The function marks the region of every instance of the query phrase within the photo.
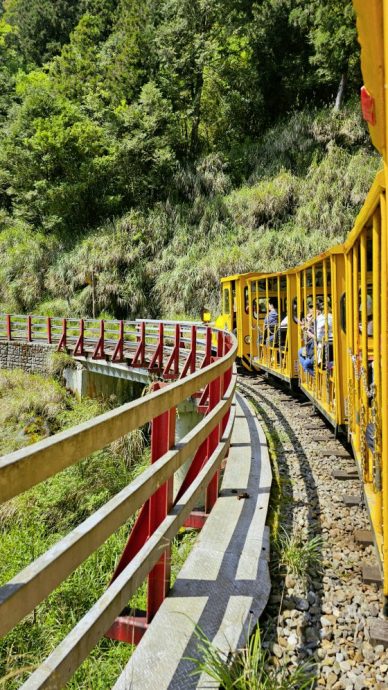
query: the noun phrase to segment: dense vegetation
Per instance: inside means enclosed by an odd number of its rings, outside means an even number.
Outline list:
[[[379,163],[369,146],[367,134],[359,116],[356,96],[360,84],[359,55],[351,0],[211,0],[3,0],[0,9],[0,303],[3,310],[82,315],[105,312],[118,317],[173,315],[176,311],[195,314],[204,303],[216,308],[218,276],[235,270],[272,269],[289,266],[343,238],[350,227]]]

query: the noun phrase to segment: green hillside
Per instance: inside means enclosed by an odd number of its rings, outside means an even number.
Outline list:
[[[3,0],[0,14],[0,308],[5,311],[65,315],[108,314],[115,317],[197,315],[202,305],[218,309],[218,277],[236,271],[286,268],[346,237],[379,165],[358,112],[359,54],[351,1],[328,0],[323,7],[319,0],[85,0]]]

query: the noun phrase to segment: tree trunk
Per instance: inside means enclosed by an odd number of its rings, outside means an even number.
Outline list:
[[[341,108],[343,103],[345,92],[347,81],[347,74],[344,72],[341,77],[341,79],[339,85],[335,102],[334,110],[338,112]]]
[[[95,319],[95,305],[96,301],[95,288],[95,277],[93,269],[92,271],[92,318]]]
[[[197,154],[199,147],[199,129],[201,118],[201,104],[203,85],[203,74],[201,70],[197,75],[195,86],[193,90],[193,115],[192,122],[191,137],[190,148],[193,155]]]

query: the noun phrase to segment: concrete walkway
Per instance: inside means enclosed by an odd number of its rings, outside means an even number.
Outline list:
[[[198,656],[198,638],[194,630],[198,626],[215,645],[226,654],[244,646],[248,633],[260,616],[267,602],[270,590],[270,582],[268,565],[269,551],[268,531],[265,526],[272,476],[265,436],[247,401],[239,394],[237,400],[237,412],[230,452],[223,478],[220,496],[196,542],[171,591],[114,687],[114,690],[185,690],[214,688],[219,686],[207,676],[190,675],[195,667],[190,659]]]

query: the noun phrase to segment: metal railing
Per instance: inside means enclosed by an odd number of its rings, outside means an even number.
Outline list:
[[[137,642],[151,621],[167,593],[170,581],[168,557],[171,541],[181,527],[187,523],[200,495],[205,490],[206,499],[205,512],[209,512],[217,499],[220,466],[228,451],[234,418],[235,375],[232,370],[238,344],[233,335],[208,328],[153,322],[154,351],[152,357],[166,373],[180,379],[172,383],[156,382],[156,390],[144,397],[28,447],[5,456],[0,461],[0,503],[6,501],[50,477],[133,430],[151,421],[151,466],[103,506],[0,589],[0,635],[4,635],[43,600],[140,508],[139,514],[118,567],[106,592],[26,682],[24,688],[58,688],[64,685],[104,634],[117,639]],[[178,443],[174,444],[175,417],[176,405],[191,396],[196,396],[205,415],[199,424]],[[119,616],[129,599],[148,576],[148,609],[140,619]],[[172,501],[172,483],[174,474],[189,458],[193,458],[178,495]],[[149,322],[136,322],[137,352],[150,335]],[[181,344],[186,328],[190,329],[190,348],[181,358]],[[170,345],[169,358],[165,362],[166,336],[171,326],[174,337]],[[33,343],[36,324],[27,317]],[[11,319],[11,334],[17,323],[26,324]],[[66,331],[67,338],[80,338]],[[51,323],[51,338],[55,330],[55,323]]]
[[[146,368],[151,372],[162,375],[163,379],[182,377],[209,363],[212,351],[219,349],[218,339],[222,336],[205,326],[188,322],[179,323],[168,321],[142,320],[133,321],[82,319],[0,314],[0,341],[54,345],[58,351],[64,351],[76,357],[86,357],[96,360],[105,360],[114,363],[124,363],[130,367]]]

